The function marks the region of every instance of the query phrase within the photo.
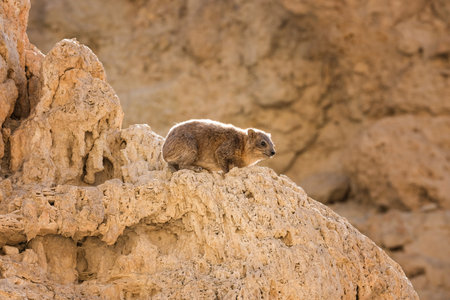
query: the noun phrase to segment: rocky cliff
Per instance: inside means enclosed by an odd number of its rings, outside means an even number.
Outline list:
[[[449,225],[450,221],[450,157],[450,106],[450,60],[450,2],[442,0],[376,1],[279,0],[217,1],[199,0],[181,1],[111,0],[106,6],[102,1],[32,0],[29,34],[33,42],[46,52],[62,38],[76,37],[94,50],[104,64],[111,84],[121,99],[125,113],[124,124],[148,123],[162,136],[176,122],[191,118],[207,117],[245,127],[258,127],[271,133],[277,146],[277,157],[268,163],[276,172],[288,175],[314,198],[331,205],[384,248],[401,263],[423,299],[450,299]]]
[[[2,120],[2,139],[0,193],[0,296],[5,299],[163,299],[171,298],[269,299],[418,299],[413,287],[397,263],[344,219],[325,206],[307,197],[306,193],[286,176],[280,176],[268,168],[254,167],[232,170],[227,174],[187,171],[171,172],[161,158],[162,138],[145,125],[135,125],[121,129],[123,114],[118,98],[106,80],[103,66],[90,49],[74,40],[64,40],[56,44],[45,56],[29,43],[25,31],[30,2],[23,1],[3,1],[0,6],[1,28]]]

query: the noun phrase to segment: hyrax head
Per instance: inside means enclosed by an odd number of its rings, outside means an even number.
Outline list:
[[[274,145],[270,137],[270,134],[266,133],[263,131],[251,128],[250,127],[247,131],[248,138],[246,147],[248,152],[246,154],[254,160],[254,162],[273,157],[275,153]]]

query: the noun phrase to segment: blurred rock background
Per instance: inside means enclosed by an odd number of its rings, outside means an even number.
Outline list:
[[[422,299],[450,299],[450,2],[443,0],[371,0],[367,1],[293,0],[172,0],[94,0],[32,0],[28,29],[29,40],[45,52],[63,38],[75,38],[92,48],[106,68],[108,80],[119,96],[125,113],[124,127],[137,123],[147,123],[162,136],[177,122],[192,118],[209,118],[243,127],[255,127],[271,132],[277,147],[277,156],[267,164],[278,172],[288,175],[307,191],[310,196],[328,205],[347,218],[401,264]]]

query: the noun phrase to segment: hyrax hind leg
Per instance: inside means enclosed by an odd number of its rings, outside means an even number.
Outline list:
[[[188,169],[196,171],[200,171],[202,168],[194,165],[194,164],[198,157],[198,146],[196,141],[192,135],[188,134],[183,134],[176,136],[169,136],[163,146],[163,158],[167,161],[170,166],[176,170],[184,169]]]

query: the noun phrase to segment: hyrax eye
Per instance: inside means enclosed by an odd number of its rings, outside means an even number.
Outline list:
[[[266,146],[266,142],[264,141],[263,140],[260,144],[262,145],[260,146]]]

